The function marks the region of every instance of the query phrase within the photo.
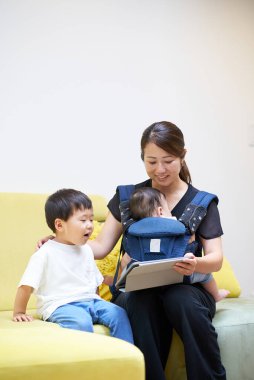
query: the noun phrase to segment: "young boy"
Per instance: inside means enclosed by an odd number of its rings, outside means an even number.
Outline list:
[[[86,243],[93,231],[93,210],[91,200],[82,192],[71,189],[62,189],[51,195],[47,200],[45,206],[45,213],[48,226],[55,234],[55,238],[46,242],[38,251],[33,254],[19,284],[14,306],[13,320],[17,322],[29,322],[34,319],[26,313],[27,304],[32,292],[36,294],[38,314],[46,321],[56,323],[65,328],[93,332],[93,324],[103,324],[109,328],[111,336],[133,343],[133,336],[129,321],[125,310],[114,304],[101,299],[97,292],[97,288],[103,282],[103,277],[97,268],[91,248]]]
[[[134,191],[130,199],[130,210],[131,216],[134,220],[138,220],[142,219],[146,217],[159,217],[172,218],[177,219],[173,217],[169,209],[167,201],[165,195],[158,190],[154,188],[146,187],[148,188],[140,188]],[[204,274],[196,272],[190,276],[190,283],[200,282],[207,291],[212,295],[216,302],[220,301],[228,295],[230,291],[223,289],[218,289],[215,281],[211,274]],[[195,236],[193,235],[190,240],[187,249],[189,248],[184,256],[191,259],[195,257],[190,248],[194,244]]]

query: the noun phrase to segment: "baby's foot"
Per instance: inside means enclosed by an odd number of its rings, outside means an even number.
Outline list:
[[[217,296],[215,297],[215,301],[218,302],[227,297],[228,294],[229,296],[230,291],[229,291],[225,289],[219,289],[218,292]]]

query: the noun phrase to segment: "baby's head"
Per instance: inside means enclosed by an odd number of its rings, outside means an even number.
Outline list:
[[[62,238],[64,243],[82,245],[88,240],[93,230],[93,212],[92,203],[88,196],[81,192],[73,189],[61,189],[49,196],[45,205],[45,213],[47,224],[52,231]]]
[[[149,187],[142,187],[144,188],[139,188],[134,191],[130,199],[130,209],[131,217],[137,220],[147,217],[159,217],[161,216],[166,217],[170,217],[171,215],[165,195],[157,189]]]

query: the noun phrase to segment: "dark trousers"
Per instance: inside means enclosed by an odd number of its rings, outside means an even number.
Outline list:
[[[212,324],[212,319],[215,313],[215,304],[214,300],[203,288],[194,285],[178,284],[168,286],[149,289],[120,294],[114,302],[126,309],[130,320],[133,332],[135,345],[143,352],[145,358],[146,372],[146,380],[165,380],[165,376],[164,372],[169,352],[172,336],[172,329],[174,328],[182,339],[184,346],[187,376],[187,380],[226,380],[226,375],[225,370],[221,362],[220,353],[217,341],[217,334]]]

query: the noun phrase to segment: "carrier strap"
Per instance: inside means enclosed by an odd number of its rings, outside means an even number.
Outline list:
[[[135,185],[121,185],[117,187],[117,188],[119,195],[120,203],[119,207],[121,215],[121,221],[123,228],[123,233],[133,222],[134,224],[134,219],[130,217],[129,198],[130,200],[131,195],[135,189]]]
[[[131,195],[135,189],[135,186],[131,184],[132,185],[121,185],[117,187],[117,189],[119,193],[120,202],[125,201],[129,201]]]
[[[188,230],[190,234],[192,234],[196,232],[200,224],[207,213],[207,208],[213,199],[218,205],[218,198],[216,195],[202,191],[198,191],[198,192],[193,199],[186,207],[183,213],[179,219],[179,221],[183,223]]]
[[[129,200],[131,196],[131,195],[135,189],[135,185],[118,185],[117,189],[119,196],[120,202],[119,207],[121,215],[121,221],[123,229],[123,240],[125,237],[124,233],[129,226],[133,223],[135,222],[133,218],[130,217]],[[112,296],[111,302],[114,302],[115,297],[119,294],[119,290],[117,290],[115,285],[117,281],[120,265],[121,260],[120,259],[122,255],[123,249],[123,241],[122,239],[120,251],[118,258],[116,269],[113,281],[113,283],[110,287],[110,289]]]

